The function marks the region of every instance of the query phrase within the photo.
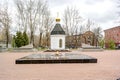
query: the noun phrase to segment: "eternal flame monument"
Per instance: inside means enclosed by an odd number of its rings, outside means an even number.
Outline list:
[[[33,54],[20,58],[15,61],[16,64],[45,64],[50,63],[48,64],[53,63],[51,64],[56,63],[97,63],[97,59],[87,55],[76,53],[69,52],[65,53],[66,52],[65,47],[65,32],[62,28],[59,22],[60,22],[60,20],[58,17],[56,20],[56,24],[51,33],[51,46],[50,48],[52,49],[48,50],[46,50],[50,53],[45,53],[45,52],[37,54]],[[56,51],[58,52],[53,52]],[[52,52],[49,52],[50,51]]]

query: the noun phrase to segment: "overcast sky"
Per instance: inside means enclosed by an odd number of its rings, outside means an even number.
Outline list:
[[[103,29],[103,30],[106,29],[116,26],[120,25],[119,24],[118,22],[119,20],[118,13],[117,15],[118,9],[117,7],[118,3],[117,5],[117,0],[48,0],[49,5],[51,10],[51,13],[55,15],[58,11],[60,14],[63,14],[64,9],[68,6],[73,6],[77,8],[78,10],[79,8],[80,14],[81,16],[86,19],[90,19],[100,25]],[[63,15],[59,15],[61,16]]]
[[[51,11],[51,15],[54,17],[56,17],[58,11],[60,15],[58,16],[62,17],[63,12],[66,7],[68,6],[72,6],[77,8],[78,10],[79,8],[80,14],[84,19],[90,19],[100,25],[103,29],[104,30],[112,27],[117,26],[119,25],[118,20],[119,22],[119,18],[117,12],[118,11],[117,4],[117,0],[47,0],[48,2],[49,7]],[[13,12],[12,12],[14,15],[14,7],[15,9],[13,2],[13,0],[8,0],[8,3],[12,11],[13,8]],[[1,3],[5,1],[6,0],[0,0]]]

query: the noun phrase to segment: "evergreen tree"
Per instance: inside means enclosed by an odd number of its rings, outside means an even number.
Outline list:
[[[23,43],[24,46],[29,44],[29,39],[25,31],[23,33],[23,42],[24,44]]]
[[[16,35],[15,42],[17,47],[20,47],[24,45],[23,36],[21,32],[17,32]]]

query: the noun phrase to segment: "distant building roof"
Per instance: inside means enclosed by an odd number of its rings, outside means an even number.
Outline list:
[[[117,29],[120,28],[120,26],[115,26],[117,27],[113,27],[105,30],[103,31],[106,31],[117,28]]]
[[[60,34],[65,35],[65,31],[64,31],[59,23],[57,23],[51,32],[51,36],[52,35]]]

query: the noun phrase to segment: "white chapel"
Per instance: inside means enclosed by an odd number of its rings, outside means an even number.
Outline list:
[[[54,50],[61,50],[65,49],[65,32],[62,28],[60,23],[60,19],[58,18],[56,18],[56,22],[55,26],[51,32],[50,39],[50,48]]]

